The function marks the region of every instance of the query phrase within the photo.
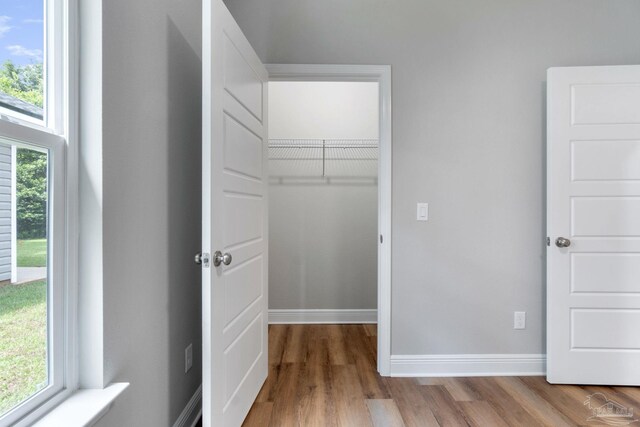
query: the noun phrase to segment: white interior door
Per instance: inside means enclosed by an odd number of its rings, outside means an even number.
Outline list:
[[[621,66],[617,67],[583,67],[550,69],[548,76],[548,232],[551,241],[548,250],[547,330],[548,382],[555,383],[640,385],[640,66]]]
[[[203,0],[203,253],[209,253],[209,266],[203,261],[203,426],[240,426],[267,376],[267,265],[267,87],[268,73],[221,0]],[[220,265],[216,265],[216,250],[222,255]]]

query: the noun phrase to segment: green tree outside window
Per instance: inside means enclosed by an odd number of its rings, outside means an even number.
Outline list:
[[[17,192],[17,219],[18,239],[46,238],[47,182],[47,154],[25,149],[17,149],[17,156],[16,186]],[[10,61],[6,61],[0,68],[0,91],[6,94],[22,100],[28,103],[42,108],[44,96],[43,66],[40,62],[21,66],[15,65]]]

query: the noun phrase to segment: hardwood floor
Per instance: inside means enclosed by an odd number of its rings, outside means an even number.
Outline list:
[[[388,427],[405,426],[546,426],[607,425],[602,422],[587,421],[592,413],[584,404],[589,395],[598,392],[626,407],[640,411],[640,388],[626,387],[566,386],[551,386],[541,377],[409,378],[382,378],[376,372],[376,325],[269,325],[269,375],[243,426],[323,426]]]

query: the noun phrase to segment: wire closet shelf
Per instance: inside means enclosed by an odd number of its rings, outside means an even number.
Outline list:
[[[378,157],[378,139],[269,139],[269,161],[271,182],[277,181],[284,184],[283,179],[304,179],[314,178],[326,183],[338,180],[359,180],[365,182],[370,181],[377,182]]]

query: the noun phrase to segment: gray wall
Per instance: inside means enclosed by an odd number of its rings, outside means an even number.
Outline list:
[[[197,0],[104,0],[102,8],[102,150],[104,309],[104,382],[127,381],[132,385],[98,424],[102,426],[169,426],[174,422],[201,382],[201,326],[200,268],[193,263],[193,256],[200,248],[201,115],[201,2]],[[188,374],[184,374],[184,349],[190,342],[194,345],[194,366]]]
[[[281,185],[272,183],[269,188],[269,309],[377,309],[377,186],[373,184],[356,185],[345,182],[338,184]]]
[[[324,63],[391,64],[393,76],[393,166],[392,353],[397,354],[495,353],[544,353],[544,264],[545,82],[548,66],[623,64],[640,63],[640,3],[635,0],[490,0],[479,2],[464,0],[406,0],[402,2],[381,0],[228,0],[229,8],[264,63]],[[426,223],[415,222],[417,200],[430,202],[430,220]],[[527,311],[527,330],[512,330],[514,310]]]
[[[11,232],[11,198],[12,188],[11,184],[12,180],[12,149],[10,145],[0,144],[0,281],[11,280],[11,269],[12,265],[11,252],[12,235]]]

